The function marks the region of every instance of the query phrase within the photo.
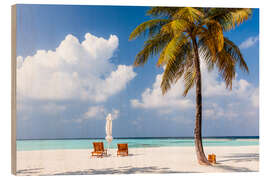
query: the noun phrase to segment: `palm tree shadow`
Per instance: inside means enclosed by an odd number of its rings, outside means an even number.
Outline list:
[[[44,168],[33,168],[29,169],[22,169],[17,171],[16,174],[19,175],[28,175],[35,174],[41,172],[41,170]]]
[[[236,167],[225,165],[217,165],[216,168],[224,170],[231,172],[258,172],[245,167]]]
[[[259,161],[259,154],[257,153],[245,153],[247,154],[240,153],[236,153],[230,156],[222,156],[226,159],[222,160],[219,160],[215,166],[217,168],[219,168],[227,171],[234,172],[258,172],[245,167],[235,167],[222,164],[225,162],[230,162],[237,163],[244,162]]]
[[[172,170],[169,168],[165,167],[161,168],[156,166],[136,167],[128,166],[122,166],[120,167],[115,168],[93,169],[86,169],[74,171],[68,171],[59,173],[51,174],[44,174],[47,175],[87,175],[108,174],[129,174],[144,173],[148,174],[153,173],[157,174],[180,173],[197,173],[199,172],[189,171],[176,171]],[[223,155],[222,160],[218,160],[216,165],[212,167],[219,169],[231,172],[257,172],[255,171],[245,167],[236,167],[228,165],[225,165],[224,162],[231,162],[235,163],[253,161],[259,161],[259,154],[257,153],[249,153],[245,154],[241,153],[242,154],[234,154],[230,156],[224,156]],[[24,169],[17,171],[18,176],[19,175],[32,175],[39,173],[44,168],[33,168],[31,169]],[[131,156],[137,156],[137,153],[136,155],[130,154],[128,155]],[[121,158],[125,158],[123,157],[118,157]]]
[[[87,169],[80,171],[67,171],[67,172],[52,174],[55,175],[89,175],[108,174],[127,174],[146,173],[154,173],[158,174],[163,173],[194,173],[196,172],[188,171],[183,172],[179,171],[173,171],[168,168],[159,168],[155,166],[143,167],[136,167],[128,166],[124,166],[122,167],[114,168],[96,169]]]
[[[257,153],[245,153],[247,154],[240,153],[236,153],[230,156],[222,156],[227,159],[216,161],[219,163],[223,162],[227,162],[232,161],[236,163],[241,162],[255,161],[259,161],[259,154]]]

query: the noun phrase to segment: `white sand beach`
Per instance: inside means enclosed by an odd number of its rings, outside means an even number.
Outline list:
[[[88,174],[122,174],[145,173],[189,173],[212,172],[255,172],[259,171],[259,146],[242,146],[234,147],[230,146],[220,147],[205,147],[205,154],[215,153],[217,157],[217,164],[210,167],[198,165],[195,156],[194,147],[170,147],[148,148],[129,148],[129,157],[116,157],[116,149],[109,150],[109,156],[101,158],[93,158],[89,155],[92,150],[51,150],[29,151],[17,151],[17,175],[65,175]]]

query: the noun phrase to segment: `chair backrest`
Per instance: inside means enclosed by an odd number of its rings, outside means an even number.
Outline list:
[[[118,144],[118,150],[122,151],[127,150],[128,150],[128,144]]]
[[[94,150],[95,151],[104,151],[104,147],[103,142],[93,142]]]

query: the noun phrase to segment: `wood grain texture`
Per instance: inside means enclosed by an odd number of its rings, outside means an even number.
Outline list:
[[[17,164],[16,147],[16,63],[17,65],[16,60],[16,5],[13,5],[11,8],[11,82],[12,80],[11,85],[11,170],[12,174],[16,175]]]

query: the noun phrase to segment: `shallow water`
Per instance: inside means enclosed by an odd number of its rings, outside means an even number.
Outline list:
[[[16,140],[17,146],[17,150],[20,151],[42,150],[63,149],[86,149],[93,148],[92,142],[104,142],[105,149],[109,147],[105,139],[66,139],[62,140]],[[110,148],[117,148],[117,143],[128,143],[128,148],[137,148],[158,147],[166,147],[173,146],[171,147],[188,146],[194,146],[194,138],[131,138],[129,139],[114,139],[110,145]],[[203,138],[203,146],[242,146],[259,145],[259,138],[236,138],[234,137],[230,138],[227,137],[223,138]]]

